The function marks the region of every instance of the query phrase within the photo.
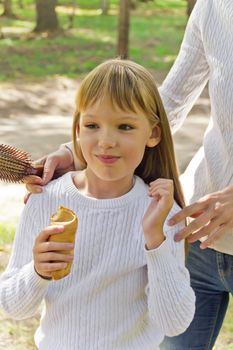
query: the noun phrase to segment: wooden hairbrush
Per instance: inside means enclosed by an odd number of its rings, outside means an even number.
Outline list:
[[[41,177],[43,173],[43,165],[39,165],[33,164],[30,156],[27,152],[5,144],[0,144],[0,180],[8,182],[17,183],[23,182],[26,177],[32,175],[36,175]]]

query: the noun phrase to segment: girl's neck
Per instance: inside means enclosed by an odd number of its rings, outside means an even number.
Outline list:
[[[78,189],[80,193],[88,197],[92,197],[98,199],[109,199],[116,198],[122,196],[131,190],[134,184],[134,176],[129,176],[123,179],[116,181],[105,181],[99,178],[90,172],[86,168],[85,170],[79,171],[73,180],[74,184]]]

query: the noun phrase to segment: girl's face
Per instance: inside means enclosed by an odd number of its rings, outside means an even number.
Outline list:
[[[105,99],[104,101],[96,103],[81,113],[79,123],[77,128],[81,149],[84,157],[87,163],[87,173],[103,181],[131,181],[135,170],[142,160],[146,146],[153,147],[159,143],[160,139],[160,128],[156,125],[153,129],[147,118],[141,114],[123,111],[119,109],[114,109],[109,100]]]

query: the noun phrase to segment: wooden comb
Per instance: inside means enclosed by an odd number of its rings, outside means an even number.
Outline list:
[[[39,165],[33,164],[30,156],[27,152],[5,144],[0,144],[0,180],[7,182],[17,183],[21,183],[28,176],[32,175],[36,175],[41,177],[43,173],[43,165]]]

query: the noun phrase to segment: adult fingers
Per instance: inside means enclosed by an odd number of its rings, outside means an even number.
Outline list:
[[[205,241],[200,244],[200,248],[203,249],[205,249],[212,245],[215,241],[216,241],[224,234],[229,230],[229,227],[227,225],[223,224],[214,232],[212,232]]]
[[[191,243],[192,243],[200,239],[201,238],[205,237],[209,235],[217,230],[221,227],[222,223],[219,219],[220,218],[215,218],[211,220],[210,220],[208,224],[207,224],[199,230],[192,234],[188,237],[188,242]]]
[[[177,241],[177,242],[183,239],[197,231],[204,227],[212,218],[212,212],[211,210],[207,210],[202,214],[186,226],[180,231],[175,235],[175,241]],[[182,218],[184,219],[187,217],[185,216]]]
[[[26,178],[24,182],[26,183],[26,188],[28,192],[33,193],[41,193],[43,190],[43,186],[42,188],[43,182],[43,181],[40,177],[36,176],[30,176]],[[26,201],[28,198],[27,196]]]
[[[189,217],[193,217],[197,218],[203,214],[205,212],[206,208],[206,204],[201,202],[197,202],[187,206],[173,216],[169,221],[169,225],[172,226],[180,222]]]
[[[23,202],[24,200],[24,204],[26,204],[31,194],[32,193],[26,193],[24,197],[24,198]]]
[[[42,180],[43,180],[42,183],[44,185],[48,183],[53,177],[55,171],[58,164],[58,159],[54,156],[48,156],[44,164],[44,168]]]

